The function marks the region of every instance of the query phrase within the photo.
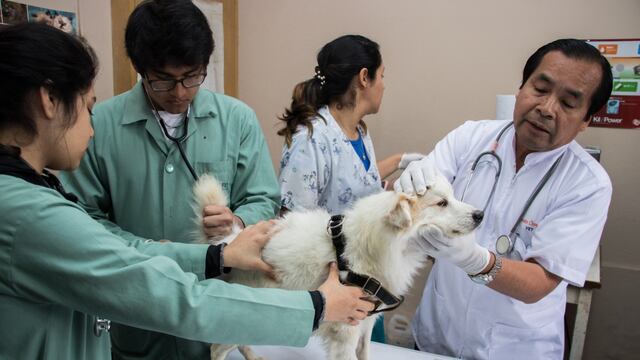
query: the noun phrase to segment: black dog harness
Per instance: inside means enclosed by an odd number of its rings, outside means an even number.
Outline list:
[[[345,245],[345,240],[342,229],[344,215],[333,215],[330,219],[327,228],[327,233],[331,236],[336,252],[336,256],[339,270],[348,272],[346,278],[341,280],[345,283],[357,286],[361,288],[368,294],[374,298],[376,306],[369,314],[370,315],[382,312],[390,311],[395,309],[403,303],[405,297],[401,296],[397,297],[381,285],[380,281],[373,277],[359,274],[351,271],[345,258],[343,257]],[[387,306],[382,309],[379,308],[383,304]]]

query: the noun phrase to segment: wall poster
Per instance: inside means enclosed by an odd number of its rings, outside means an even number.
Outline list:
[[[0,16],[0,24],[14,24],[26,22],[33,22],[44,23],[68,33],[78,34],[78,21],[76,12],[68,11],[35,5],[36,1],[24,3],[15,1],[5,0],[0,0],[0,7],[2,10]],[[42,1],[37,3],[44,3]]]
[[[587,42],[599,49],[602,54],[610,61],[613,78],[613,89],[612,94],[606,105],[600,111],[593,115],[590,126],[599,127],[634,129],[640,128],[640,39],[612,39],[610,40],[591,40]]]

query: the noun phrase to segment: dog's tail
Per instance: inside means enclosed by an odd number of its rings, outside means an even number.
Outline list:
[[[194,208],[196,225],[197,233],[198,242],[206,243],[208,240],[206,235],[203,230],[203,211],[206,206],[211,205],[227,206],[228,202],[227,197],[222,187],[216,178],[210,174],[202,174],[193,187],[193,191],[195,200]]]
[[[213,175],[209,174],[203,174],[195,184],[193,190],[197,206],[201,209],[208,205],[212,205],[227,206],[228,202],[227,197],[221,185]]]

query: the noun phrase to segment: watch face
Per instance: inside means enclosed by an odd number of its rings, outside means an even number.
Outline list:
[[[510,253],[512,248],[512,244],[511,240],[508,235],[502,235],[500,236],[499,236],[496,242],[496,250],[498,254],[503,255]]]

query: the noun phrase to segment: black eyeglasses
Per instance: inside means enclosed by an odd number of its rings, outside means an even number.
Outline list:
[[[147,74],[146,79],[147,81],[153,91],[169,91],[175,88],[177,83],[181,83],[184,88],[192,88],[201,85],[204,81],[207,75],[206,73],[189,76],[179,79],[174,79],[166,80],[162,79],[156,80],[150,80]]]

